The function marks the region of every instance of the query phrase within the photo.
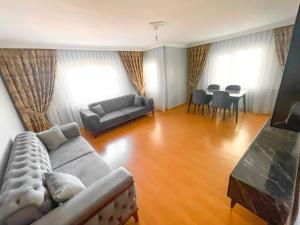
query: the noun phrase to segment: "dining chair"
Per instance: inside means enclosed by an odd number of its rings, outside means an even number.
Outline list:
[[[229,85],[224,89],[227,91],[240,91],[241,90],[241,86],[239,85]]]
[[[209,91],[216,91],[220,90],[220,85],[216,84],[212,84],[208,86],[207,89]]]
[[[227,91],[240,92],[241,88],[241,86],[239,85],[229,85],[224,89]],[[233,115],[235,113],[234,110],[234,106],[232,107],[233,111]]]
[[[226,110],[227,108],[229,112],[229,115],[231,115],[231,110],[230,108],[232,104],[232,100],[230,97],[229,93],[226,91],[215,91],[213,94],[211,106],[213,107],[213,114],[212,118],[214,118],[216,116],[218,109],[223,109],[223,120],[225,120],[225,116]]]
[[[209,104],[211,100],[204,90],[194,90],[193,93],[192,103],[195,104],[194,110],[194,114],[198,105],[198,111],[201,105],[202,107],[202,115],[204,115],[204,106],[207,105],[209,114],[210,112],[210,108]]]

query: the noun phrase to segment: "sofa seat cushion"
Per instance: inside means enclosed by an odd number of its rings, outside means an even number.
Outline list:
[[[0,224],[28,225],[56,206],[52,199],[51,199],[47,189],[44,185],[43,180],[43,176],[44,172],[50,172],[52,171],[48,154],[46,147],[41,142],[33,132],[24,132],[16,136],[11,150],[0,193]]]
[[[148,111],[147,107],[145,106],[132,106],[125,108],[121,110],[121,111],[129,117],[129,119],[133,119],[141,116],[147,113]]]
[[[69,163],[56,169],[55,168],[55,172],[67,173],[75,176],[80,179],[83,184],[87,187],[98,181],[100,179],[113,171],[111,169],[104,160],[100,158],[96,152],[92,152]]]
[[[49,153],[52,169],[55,169],[78,158],[94,151],[92,147],[90,145],[83,137],[79,136],[69,140],[68,142],[62,145],[54,151],[50,151]]]
[[[126,121],[130,119],[129,118],[127,114],[120,110],[121,111],[116,111],[108,113],[105,116],[101,117],[100,121],[101,127],[102,129],[106,129],[117,125]]]

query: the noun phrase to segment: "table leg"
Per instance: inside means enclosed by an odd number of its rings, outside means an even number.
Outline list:
[[[190,97],[188,105],[188,111],[187,112],[189,113],[192,100],[192,94],[190,94]]]
[[[236,100],[234,104],[235,108],[236,118],[236,123],[238,123],[238,113],[239,115],[238,110],[238,104],[239,106],[238,102],[239,103],[238,99],[237,102]]]
[[[236,206],[236,201],[232,200],[231,201],[230,207],[233,208],[234,208],[235,204]]]
[[[244,115],[246,112],[246,95],[244,95],[243,98],[243,103]]]

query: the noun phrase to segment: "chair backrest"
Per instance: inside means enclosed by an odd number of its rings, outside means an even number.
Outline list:
[[[208,86],[207,89],[207,90],[212,91],[216,91],[220,90],[220,85],[216,84],[212,84]]]
[[[192,98],[193,103],[198,104],[207,104],[209,103],[209,99],[205,91],[203,90],[194,90],[193,93],[193,100]]]
[[[225,91],[214,91],[213,94],[212,103],[210,104],[214,107],[228,107],[230,106],[232,101],[231,100],[229,93]]]
[[[225,90],[230,91],[240,91],[241,90],[241,86],[239,85],[228,85],[225,89]]]

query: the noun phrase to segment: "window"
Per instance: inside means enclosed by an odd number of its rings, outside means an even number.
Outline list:
[[[112,98],[131,93],[136,93],[128,77],[117,52],[101,51],[83,51],[61,50],[59,51],[57,75],[53,97],[47,114],[50,120],[54,124],[62,124],[74,121],[81,124],[79,113],[80,108],[87,108],[88,104],[99,101]]]
[[[65,72],[64,76],[69,86],[69,93],[76,104],[83,107],[90,103],[119,96],[123,94],[122,89],[122,84],[118,80],[118,73],[110,66],[88,65],[83,65],[76,68],[65,68]]]
[[[225,54],[221,54],[216,57],[216,69],[214,81],[213,83],[221,83],[225,89],[226,85],[235,84],[241,85],[245,89],[252,89],[255,84],[256,77],[259,73],[263,61],[262,58],[263,54],[262,49],[258,48],[252,48],[248,49],[245,49],[233,51],[229,53]]]
[[[240,85],[243,90],[247,91],[247,107],[249,111],[261,113],[272,113],[282,75],[282,72],[278,63],[275,48],[274,35],[271,29],[270,30],[232,39],[213,43],[210,49],[207,62],[202,76],[197,87],[205,90],[209,84],[219,84],[223,90],[229,85]]]

